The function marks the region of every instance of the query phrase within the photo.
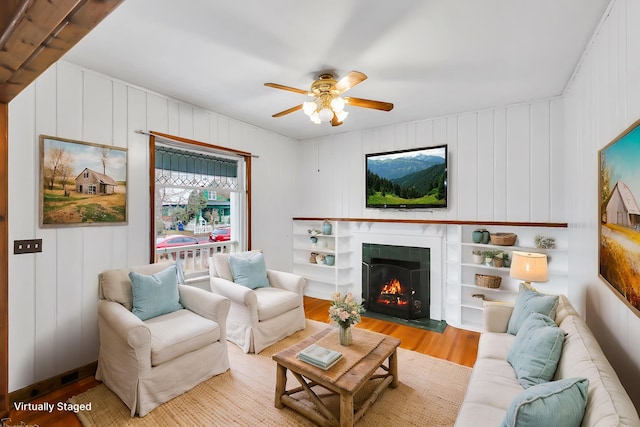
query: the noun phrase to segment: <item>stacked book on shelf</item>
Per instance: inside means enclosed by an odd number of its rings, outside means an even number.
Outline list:
[[[316,344],[312,344],[312,345],[299,352],[297,356],[298,359],[322,369],[327,370],[337,363],[342,356],[342,353],[320,346]]]

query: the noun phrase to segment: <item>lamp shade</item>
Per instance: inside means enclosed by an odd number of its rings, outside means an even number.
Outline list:
[[[510,270],[510,277],[528,282],[545,282],[549,280],[548,271],[547,258],[545,254],[537,253],[529,253],[514,251],[512,254],[512,258]]]

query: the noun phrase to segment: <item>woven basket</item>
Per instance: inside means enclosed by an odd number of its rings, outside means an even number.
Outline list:
[[[476,285],[482,287],[495,289],[499,288],[501,284],[501,277],[499,276],[486,275],[480,274],[476,274],[475,279]]]
[[[510,246],[514,245],[516,241],[517,235],[513,233],[495,233],[490,235],[491,244],[505,246]]]

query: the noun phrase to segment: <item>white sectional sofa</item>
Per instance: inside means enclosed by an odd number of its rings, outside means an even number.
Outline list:
[[[555,322],[565,334],[560,358],[552,382],[570,378],[588,378],[587,401],[581,426],[585,427],[640,426],[640,420],[634,406],[616,374],[585,322],[573,308],[566,297],[560,295],[555,313]],[[463,427],[514,425],[505,421],[505,415],[514,401],[524,390],[512,366],[507,360],[510,349],[517,336],[506,332],[514,305],[497,302],[484,301],[485,331],[481,335],[477,358],[461,409],[457,417],[456,426]],[[534,418],[524,425],[560,425],[557,421],[547,424],[543,424]]]

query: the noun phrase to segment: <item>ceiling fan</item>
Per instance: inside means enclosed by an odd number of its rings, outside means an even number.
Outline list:
[[[313,82],[309,91],[273,83],[265,83],[265,86],[294,92],[313,97],[314,99],[275,114],[271,117],[280,117],[302,109],[313,123],[331,122],[332,126],[341,125],[349,113],[343,109],[348,105],[385,111],[390,111],[394,108],[392,103],[351,97],[341,97],[343,93],[367,79],[366,75],[357,71],[352,71],[337,81],[331,73],[321,73],[317,80]]]

